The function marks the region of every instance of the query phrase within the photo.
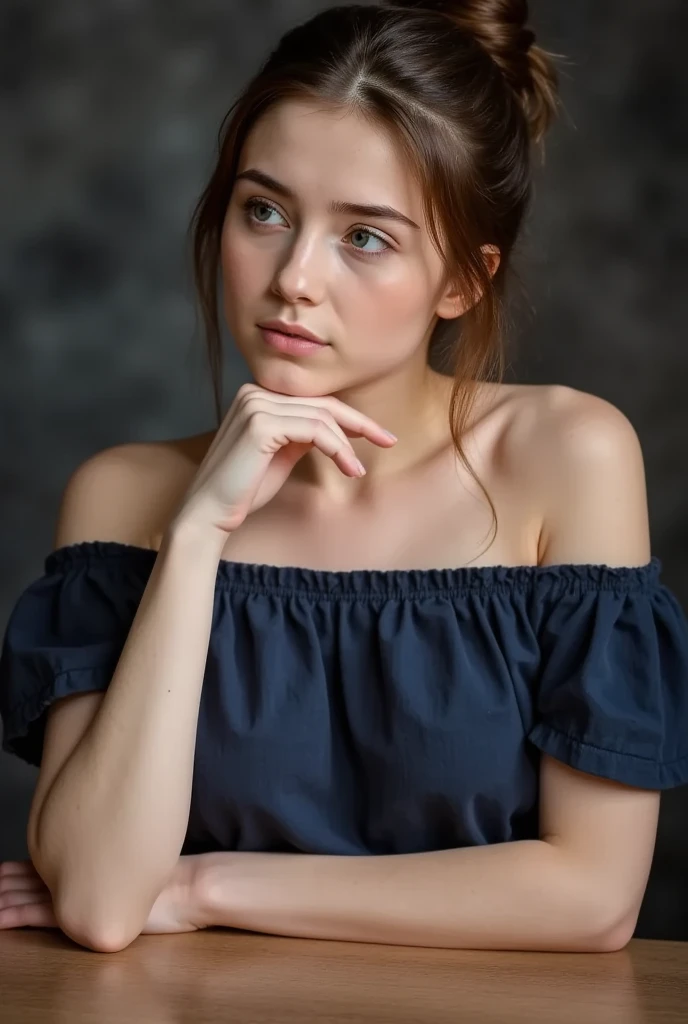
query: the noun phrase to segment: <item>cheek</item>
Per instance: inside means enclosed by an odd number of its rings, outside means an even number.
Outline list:
[[[358,290],[358,301],[349,303],[346,318],[354,337],[359,333],[363,337],[375,339],[374,351],[384,359],[407,355],[417,346],[419,337],[425,332],[431,313],[428,308],[428,285],[421,270],[410,272],[409,268],[404,268],[404,272],[387,278],[382,275],[371,281],[369,287]]]
[[[221,274],[223,287],[226,297],[236,301],[238,298],[252,293],[256,286],[256,280],[260,270],[260,261],[255,259],[255,254],[250,247],[242,243],[240,233],[225,229],[222,236],[221,247]]]

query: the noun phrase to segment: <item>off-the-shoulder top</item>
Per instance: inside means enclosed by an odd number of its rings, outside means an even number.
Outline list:
[[[621,568],[595,564],[338,571],[221,561],[216,576],[211,634],[198,714],[191,806],[183,853],[229,850],[284,851],[339,854],[394,854],[538,837],[539,760],[543,752],[583,772],[643,788],[662,790],[688,783],[688,623],[674,594],[660,580],[662,563],[654,556],[646,566]],[[157,555],[153,550],[97,540],[61,548],[46,557],[44,573],[20,595],[11,614],[0,653],[0,714],[4,725],[3,749],[39,766],[47,707],[63,695],[107,689]]]

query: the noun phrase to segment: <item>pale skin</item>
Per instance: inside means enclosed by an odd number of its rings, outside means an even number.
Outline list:
[[[285,395],[309,397],[332,395],[373,419],[405,442],[389,451],[370,446],[365,440],[352,439],[352,448],[368,469],[366,477],[354,483],[344,479],[330,459],[313,449],[295,468],[295,479],[308,481],[319,506],[362,502],[379,479],[402,471],[439,438],[446,437],[446,412],[436,390],[445,380],[428,369],[426,355],[430,333],[438,318],[455,319],[465,308],[455,290],[441,287],[444,268],[427,232],[387,218],[354,219],[350,213],[329,214],[328,203],[345,198],[388,205],[423,226],[421,196],[395,154],[392,143],[358,118],[293,103],[278,106],[258,124],[244,148],[235,189],[227,210],[222,239],[222,272],[225,316],[231,332],[259,385]],[[277,357],[263,346],[256,322],[272,317],[297,320],[332,345],[310,358]],[[256,169],[285,184],[299,196],[298,203],[240,176]],[[271,213],[259,205],[247,213],[242,207],[245,201],[263,198],[277,208]],[[492,267],[496,270],[499,254],[492,254]]]
[[[621,412],[600,398],[562,387],[501,387],[483,390],[466,443],[472,462],[497,504],[501,531],[489,551],[483,550],[491,519],[478,491],[463,471],[457,477],[446,415],[450,382],[426,367],[427,345],[436,317],[455,318],[464,310],[459,295],[442,285],[442,266],[423,221],[421,198],[390,140],[353,115],[290,103],[268,115],[247,140],[238,171],[258,169],[290,188],[293,198],[244,178],[237,183],[227,211],[222,239],[224,310],[233,337],[271,408],[297,402],[324,408],[368,473],[359,478],[321,448],[307,443],[278,494],[227,537],[221,554],[241,560],[342,568],[369,565],[373,549],[386,567],[479,564],[603,563],[609,565],[645,565],[651,556],[643,456],[635,430]],[[477,948],[618,950],[633,934],[652,861],[660,795],[580,773],[544,755],[541,763],[540,838],[531,842],[394,857],[361,858],[228,852],[197,858],[192,873],[185,857],[150,911],[149,928],[172,903],[179,909],[165,918],[171,931],[217,924],[305,937]],[[99,523],[61,540],[117,539],[154,547],[214,438],[212,434],[156,445],[121,446],[119,460],[127,462],[131,512],[126,523],[116,521],[104,487]],[[30,864],[3,864],[0,879],[0,927],[56,926],[48,889]],[[265,349],[256,322],[273,317],[299,321],[332,344],[314,357],[296,358]],[[382,217],[357,218],[327,210],[334,199],[390,205],[421,226],[417,229]],[[93,948],[120,950],[136,937],[115,931]],[[241,204],[255,198],[265,226],[250,223]],[[353,430],[343,406],[369,418],[366,430]],[[399,442],[384,444],[374,426],[394,432]],[[488,246],[484,252],[494,273],[500,255]],[[544,913],[538,914],[534,901],[545,889]],[[594,919],[589,933],[576,905]],[[409,518],[405,531],[397,513],[401,503]],[[340,542],[332,564],[332,529]],[[417,496],[433,493],[432,521],[427,501]],[[355,247],[385,254],[366,258]]]

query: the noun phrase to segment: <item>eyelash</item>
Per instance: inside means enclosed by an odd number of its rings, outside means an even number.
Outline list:
[[[353,229],[350,234],[357,230],[369,235],[381,241],[386,247],[385,249],[377,252],[365,252],[354,247],[354,251],[365,259],[372,258],[378,258],[387,254],[392,248],[382,236],[362,225]],[[282,216],[280,212],[274,204],[267,200],[255,198],[250,198],[241,205],[243,209],[248,215],[256,206],[264,206],[274,210]],[[249,217],[250,223],[256,226],[271,227],[258,221],[253,218]]]

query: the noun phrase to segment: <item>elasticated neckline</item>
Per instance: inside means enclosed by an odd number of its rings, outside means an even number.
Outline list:
[[[192,790],[183,856],[220,851],[288,852],[342,856],[403,854],[538,839],[542,753],[583,773],[654,791],[688,783],[688,624],[676,596],[658,579],[662,563],[654,556],[646,565],[560,564],[392,570],[356,569],[337,571],[224,560],[209,572],[208,642],[196,719]],[[97,539],[65,546],[47,555],[45,574],[28,585],[12,609],[0,654],[0,710],[4,750],[40,767],[48,707],[64,697],[109,689],[155,565],[157,550]],[[181,600],[191,609],[198,595],[182,586]]]
[[[570,563],[543,566],[519,565],[464,566],[456,568],[323,570],[299,566],[282,566],[260,563],[239,562],[223,559],[219,562],[216,584],[255,592],[291,594],[304,593],[331,598],[337,596],[391,596],[418,597],[433,593],[448,595],[474,590],[491,592],[528,589],[535,583],[544,582],[582,590],[610,590],[634,593],[646,591],[656,583],[662,570],[662,561],[654,555],[646,565],[613,567],[604,564]],[[64,546],[50,553],[44,562],[47,574],[95,559],[125,559],[140,563],[142,568],[150,568],[157,557],[157,550],[114,541],[87,541]]]

